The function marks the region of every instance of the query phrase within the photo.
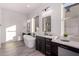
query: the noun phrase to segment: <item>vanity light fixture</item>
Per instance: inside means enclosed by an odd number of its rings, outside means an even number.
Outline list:
[[[46,11],[50,8],[48,7],[47,7],[43,10],[41,11]]]
[[[42,16],[48,15],[52,13],[50,12],[54,11],[49,7],[48,7],[43,10],[42,11]]]

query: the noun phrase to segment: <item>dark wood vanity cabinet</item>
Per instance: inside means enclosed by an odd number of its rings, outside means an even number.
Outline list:
[[[45,41],[46,42],[45,49],[45,55],[50,56],[53,54],[51,53],[52,51],[51,44],[52,44],[51,40],[53,39],[46,38]]]
[[[57,56],[58,51],[57,51],[57,45],[55,45],[56,43],[53,43],[51,42],[52,39],[49,38],[41,37],[40,36],[36,36],[36,50],[37,50],[43,53],[43,54],[45,54],[46,56]],[[54,46],[55,45],[55,46]]]
[[[74,52],[79,53],[79,49],[66,45],[61,44],[56,42],[51,41],[52,39],[44,37],[38,36],[36,36],[36,45],[35,43],[36,47],[36,51],[37,50],[46,55],[47,56],[58,56],[58,47],[60,47],[68,50]]]
[[[51,47],[52,45],[52,55],[54,56],[58,56],[58,44],[54,42],[53,41]]]
[[[36,37],[36,50],[38,50],[44,54],[45,54],[45,38],[37,36]]]

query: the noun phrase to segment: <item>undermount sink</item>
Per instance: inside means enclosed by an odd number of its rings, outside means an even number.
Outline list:
[[[69,40],[60,40],[64,42],[69,42]]]

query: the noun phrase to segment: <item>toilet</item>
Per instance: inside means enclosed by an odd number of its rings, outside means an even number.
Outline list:
[[[23,36],[25,45],[29,48],[34,48],[35,46],[35,38],[29,35],[25,35]]]

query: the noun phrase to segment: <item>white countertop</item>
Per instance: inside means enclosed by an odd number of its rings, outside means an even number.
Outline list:
[[[42,35],[36,35],[39,36],[52,39],[53,37],[54,36]]]
[[[61,44],[69,46],[76,48],[78,48],[79,50],[79,42],[73,41],[66,42],[62,41],[59,39],[53,40],[52,38],[52,42],[60,43]]]
[[[41,35],[37,35],[40,36],[48,38],[51,38],[52,40],[52,42],[54,42],[65,45],[70,46],[76,48],[78,48],[79,50],[79,42],[75,41],[71,41],[71,40],[68,42],[61,41],[60,39],[53,39],[54,36]]]

